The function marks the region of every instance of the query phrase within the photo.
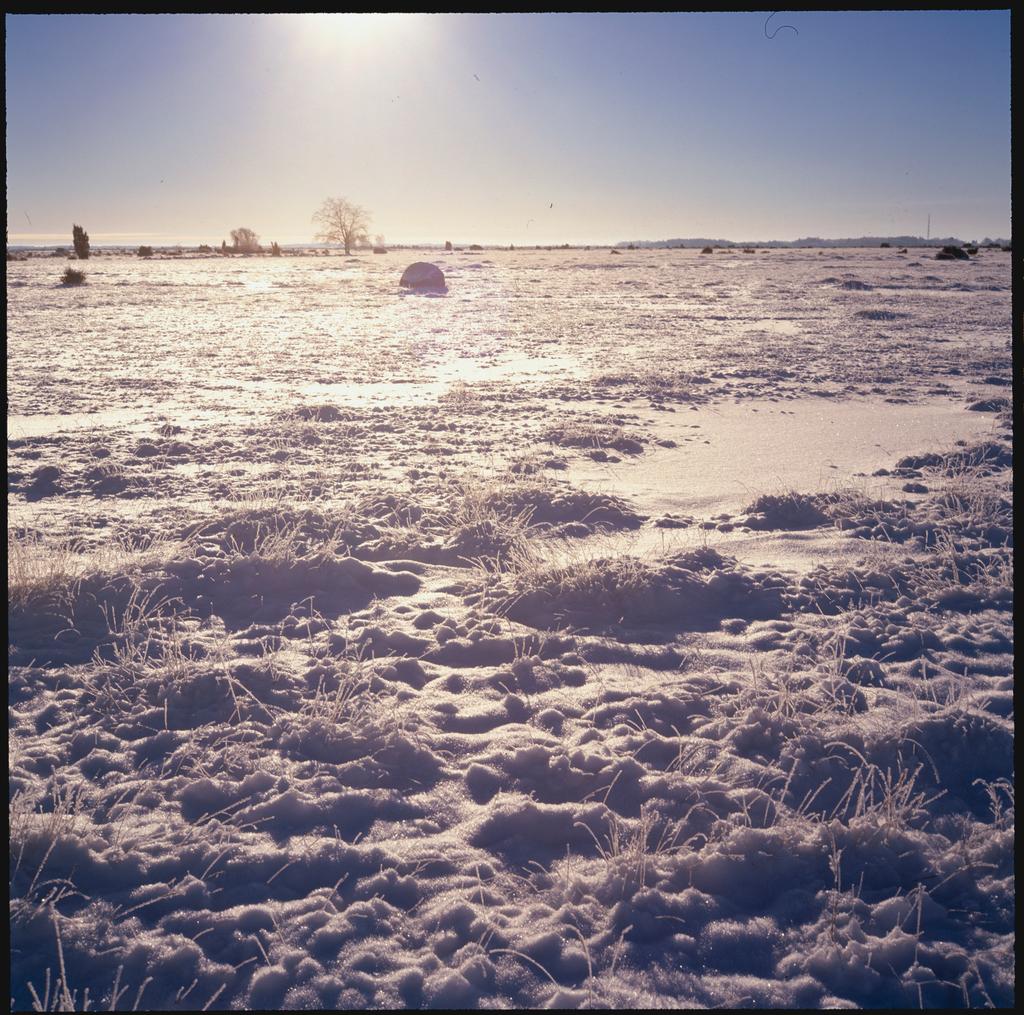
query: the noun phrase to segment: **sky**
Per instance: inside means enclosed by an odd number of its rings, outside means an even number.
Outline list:
[[[72,223],[82,224],[94,243],[219,243],[240,225],[256,230],[263,242],[304,243],[314,239],[313,214],[326,197],[343,197],[367,209],[371,233],[393,243],[578,244],[686,237],[756,240],[926,234],[971,239],[1010,236],[1010,17],[1001,11],[778,12],[711,14],[349,15],[6,15],[7,242],[69,244]]]

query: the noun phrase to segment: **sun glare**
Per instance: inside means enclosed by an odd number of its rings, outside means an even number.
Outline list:
[[[405,33],[413,21],[421,20],[410,15],[371,13],[348,13],[344,14],[306,14],[289,16],[301,22],[304,45],[312,52],[320,54],[344,53],[348,54],[394,40]]]

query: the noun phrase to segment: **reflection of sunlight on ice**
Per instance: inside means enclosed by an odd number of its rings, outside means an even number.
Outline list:
[[[21,415],[7,415],[7,440],[35,437],[64,431],[120,427],[125,428],[137,428],[154,413],[153,406],[148,408],[118,409],[73,414],[53,413],[40,413]]]
[[[410,371],[401,377],[386,381],[354,381],[336,384],[314,383],[305,384],[298,390],[307,395],[350,404],[420,404],[435,401],[454,386],[501,382],[540,383],[546,378],[581,376],[580,364],[571,356],[557,356],[538,358],[510,355],[494,358],[487,362],[465,357],[450,358],[417,377]]]
[[[850,361],[862,373],[891,368],[901,386],[916,385],[920,370],[896,350],[933,318],[936,331],[962,316],[957,308],[970,299],[971,343],[976,349],[995,342],[1006,322],[998,313],[979,318],[978,300],[1002,301],[1003,263],[994,261],[983,279],[992,288],[965,293],[946,291],[952,307],[943,319],[916,279],[900,297],[912,317],[887,326],[887,343],[872,357],[875,339],[851,313],[873,294],[835,288],[821,259],[795,249],[757,258],[734,255],[702,260],[698,251],[644,251],[611,258],[606,251],[392,251],[390,255],[247,257],[103,257],[90,267],[90,286],[54,297],[51,264],[44,258],[8,263],[9,408],[26,434],[120,424],[111,413],[156,409],[231,411],[242,397],[276,412],[297,394],[390,403],[435,399],[447,384],[512,383],[542,389],[565,381],[610,378],[610,395],[617,395],[616,377],[659,394],[667,375],[678,388],[693,380],[710,386],[715,370],[751,369],[751,379],[738,387],[767,386],[756,371],[785,367],[798,387],[810,371],[826,373]],[[436,299],[403,299],[399,281],[404,265],[417,258],[435,262],[448,277],[448,294]],[[892,267],[875,263],[873,253],[858,253],[857,274],[870,283]],[[950,360],[949,345],[929,350]],[[187,371],[188,389],[174,381]],[[65,313],[73,300],[74,324]]]

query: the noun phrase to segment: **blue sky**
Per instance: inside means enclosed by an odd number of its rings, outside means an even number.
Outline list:
[[[757,239],[923,233],[930,213],[933,234],[975,239],[1010,235],[1010,27],[1008,11],[779,13],[765,26],[768,13],[698,14],[271,16],[215,15],[8,15],[6,47],[8,241],[63,242],[76,221],[98,242],[219,242],[240,224],[253,228],[265,242],[311,241],[313,213],[326,196],[345,196],[371,212],[371,230],[393,242],[594,243],[687,236]]]

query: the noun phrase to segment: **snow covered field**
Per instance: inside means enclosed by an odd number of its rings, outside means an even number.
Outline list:
[[[71,1010],[418,1007],[1007,1006],[1014,1002],[1011,255],[986,249],[969,262],[939,262],[926,250],[492,251],[437,254],[449,291],[417,296],[396,284],[412,254],[262,258],[92,258],[83,287],[59,286],[63,260],[7,262],[11,989],[13,1008]]]

